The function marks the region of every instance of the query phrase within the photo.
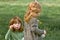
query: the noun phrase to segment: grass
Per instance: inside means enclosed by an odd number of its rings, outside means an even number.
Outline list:
[[[41,15],[38,18],[41,21],[39,22],[39,27],[40,29],[46,29],[47,30],[47,35],[46,35],[46,38],[44,38],[45,40],[59,40],[60,39],[60,6],[57,6],[57,4],[60,4],[60,1],[59,0],[46,0],[46,1],[42,0],[39,1],[41,3],[41,6],[42,6],[42,12],[41,12]],[[9,2],[8,0],[0,0],[0,40],[4,40],[4,37],[8,29],[8,26],[9,26],[9,22],[12,17],[14,17],[14,16],[19,16],[23,20],[24,15],[27,9],[27,4],[33,0],[26,0],[24,1],[24,0],[21,1],[21,0],[15,0],[15,1],[14,0],[13,1],[10,0]],[[43,3],[49,3],[49,5],[43,4]],[[56,4],[56,5],[51,5],[52,3]],[[50,4],[51,3],[51,4]],[[51,6],[50,5],[51,5]]]

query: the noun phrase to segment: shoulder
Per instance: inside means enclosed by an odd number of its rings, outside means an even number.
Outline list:
[[[12,30],[10,29],[7,31],[10,32]]]
[[[37,20],[36,18],[31,18],[29,22],[33,22]]]
[[[10,28],[7,32],[7,34],[11,34],[12,30]]]
[[[38,22],[39,22],[38,18],[37,21]]]

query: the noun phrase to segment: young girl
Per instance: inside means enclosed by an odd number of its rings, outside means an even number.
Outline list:
[[[21,19],[19,17],[15,16],[15,17],[11,19],[9,25],[9,29],[5,36],[5,40],[22,40],[23,34],[23,28]]]
[[[39,22],[37,18],[38,17],[40,13],[39,12],[41,11],[41,7],[39,3],[36,1],[31,3],[30,3],[28,7],[29,7],[28,10],[29,11],[25,14],[24,19],[24,23],[25,21],[24,26],[24,40],[43,40],[39,37],[43,37],[42,36],[43,33],[45,36],[46,32],[47,31],[39,29],[38,26],[38,22]]]

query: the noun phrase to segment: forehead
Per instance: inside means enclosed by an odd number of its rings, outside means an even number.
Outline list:
[[[16,22],[20,23],[20,20],[16,19],[15,18],[14,23],[18,23]]]

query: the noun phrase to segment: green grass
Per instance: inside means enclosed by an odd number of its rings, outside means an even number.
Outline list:
[[[58,4],[60,4],[60,1],[59,0],[46,0],[46,1],[42,0],[39,1],[41,3],[41,6],[42,6],[42,11],[41,11],[41,15],[38,18],[41,21],[39,22],[39,28],[41,28],[41,29],[46,29],[47,32],[47,34],[46,34],[46,38],[44,38],[45,40],[59,40],[60,39],[60,6]],[[8,26],[9,26],[9,22],[12,17],[14,17],[14,16],[19,16],[23,20],[24,15],[27,9],[27,4],[33,0],[26,0],[24,1],[24,0],[15,0],[15,1],[13,0],[12,2],[11,0],[8,1],[8,0],[0,0],[0,40],[4,40],[4,37],[8,29]],[[48,3],[49,5],[47,5],[42,3]],[[50,6],[50,4],[54,3],[53,5]],[[54,4],[57,4],[57,5]],[[57,5],[58,5],[58,6]]]

